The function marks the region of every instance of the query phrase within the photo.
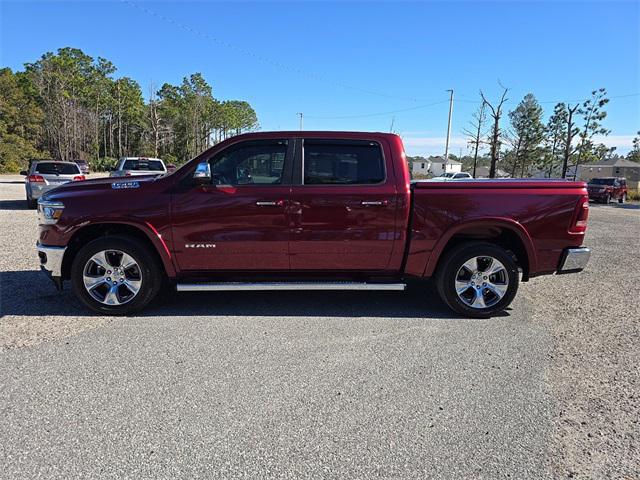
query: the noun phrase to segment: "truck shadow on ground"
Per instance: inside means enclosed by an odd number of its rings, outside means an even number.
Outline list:
[[[406,292],[338,292],[334,291],[218,292],[179,293],[171,291],[164,292],[146,309],[132,317],[183,317],[188,316],[207,317],[234,316],[251,317],[255,316],[308,317],[355,317],[461,319],[440,301],[433,287],[428,283],[419,287],[411,286]],[[98,316],[81,304],[72,293],[68,281],[63,292],[57,292],[51,282],[40,271],[18,271],[0,272],[0,317],[7,315],[34,316]],[[500,316],[510,315],[507,311]]]
[[[26,200],[22,199],[23,200],[0,200],[0,210],[28,210]]]

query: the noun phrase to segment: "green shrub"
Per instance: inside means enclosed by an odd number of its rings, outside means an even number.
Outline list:
[[[631,200],[636,201],[640,201],[640,190],[629,190],[627,196],[628,199]]]
[[[103,157],[101,158],[92,160],[90,163],[91,170],[95,172],[106,172],[111,170],[115,167],[117,163],[117,159],[110,157]]]

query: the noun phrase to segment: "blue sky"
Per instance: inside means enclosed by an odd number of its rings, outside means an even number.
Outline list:
[[[625,153],[640,125],[640,94],[640,73],[640,2],[353,2],[153,2],[149,1],[77,2],[1,2],[0,64],[18,70],[44,53],[65,46],[79,47],[89,55],[109,58],[118,68],[118,75],[134,77],[147,93],[152,82],[158,87],[164,82],[179,83],[184,75],[200,71],[211,84],[217,99],[247,99],[256,109],[262,130],[298,129],[297,112],[305,112],[305,129],[389,130],[394,117],[394,130],[402,134],[409,154],[435,154],[443,152],[447,115],[447,89],[455,89],[451,153],[466,151],[462,130],[468,125],[482,89],[491,99],[499,95],[498,79],[510,89],[507,109],[512,109],[527,92],[533,92],[549,114],[555,102],[588,98],[591,90],[604,86],[612,99],[604,125],[613,131],[605,142]]]

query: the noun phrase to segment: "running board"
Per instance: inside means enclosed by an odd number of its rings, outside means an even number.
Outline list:
[[[218,283],[184,283],[176,285],[176,291],[252,291],[275,290],[351,290],[400,291],[405,290],[406,285],[402,283],[367,283],[345,282],[267,282],[245,283],[220,282]]]

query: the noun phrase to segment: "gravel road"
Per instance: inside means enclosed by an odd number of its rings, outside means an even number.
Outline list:
[[[583,274],[535,279],[524,285],[507,315],[488,320],[457,319],[428,291],[368,293],[240,293],[176,294],[135,317],[110,319],[87,313],[67,289],[61,295],[37,270],[35,212],[24,209],[22,177],[1,176],[0,181],[0,248],[0,478],[297,478],[638,478],[640,401],[639,358],[640,205],[593,207],[587,244],[595,248],[592,262]]]

